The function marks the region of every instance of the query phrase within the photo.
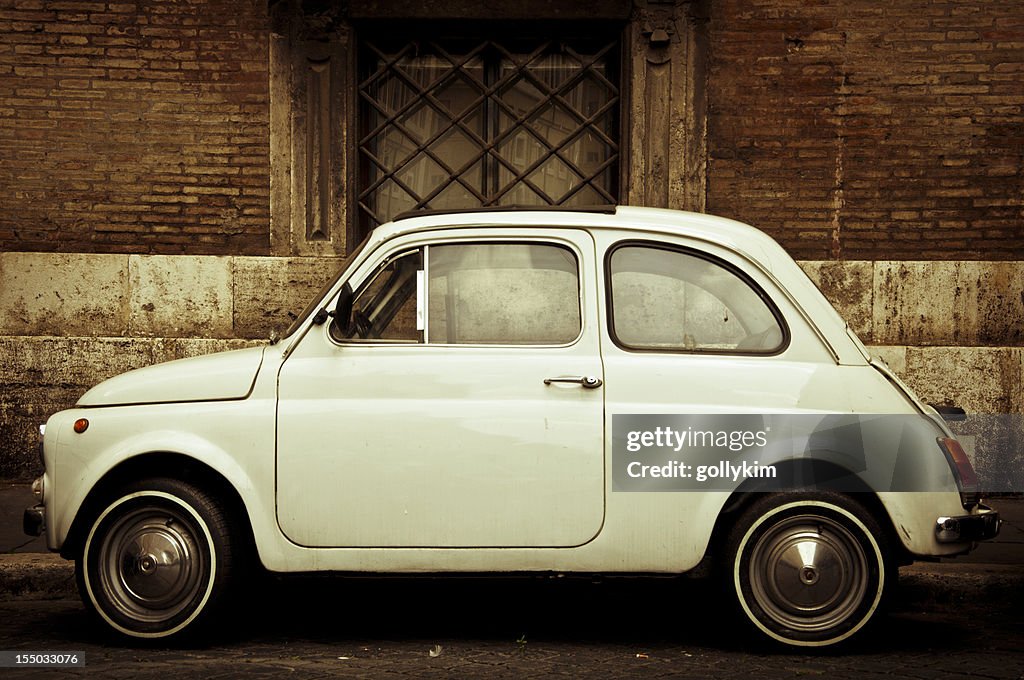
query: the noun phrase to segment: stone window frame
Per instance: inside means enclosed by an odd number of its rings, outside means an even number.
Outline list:
[[[519,0],[514,3],[493,3],[476,0],[388,0],[267,0],[271,28],[269,50],[271,206],[270,235],[272,256],[325,257],[344,255],[361,240],[354,212],[354,120],[355,33],[361,23],[378,20],[492,22],[617,22],[623,27],[620,70],[619,203],[704,211],[707,189],[707,145],[706,108],[707,0]]]

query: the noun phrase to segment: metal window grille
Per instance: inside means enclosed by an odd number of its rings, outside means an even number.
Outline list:
[[[592,205],[618,202],[619,125],[618,40],[480,40],[452,39],[395,41],[385,37],[361,41],[362,78],[359,85],[358,200],[360,225],[365,231],[406,210],[525,205]]]

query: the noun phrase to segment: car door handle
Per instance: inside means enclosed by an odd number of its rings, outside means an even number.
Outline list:
[[[603,384],[602,380],[594,376],[561,376],[557,377],[544,379],[544,385],[550,385],[553,383],[574,383],[579,384],[586,388],[591,389],[599,387]]]

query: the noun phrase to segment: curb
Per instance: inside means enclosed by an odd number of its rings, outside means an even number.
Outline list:
[[[899,586],[894,599],[896,608],[906,610],[910,609],[939,610],[958,609],[966,605],[982,605],[992,610],[1017,609],[1024,607],[1024,570],[1020,565],[944,562],[940,563],[918,563],[900,570]]]
[[[77,598],[77,589],[74,573],[74,563],[66,560],[55,554],[40,553],[0,554],[0,601],[7,601],[25,599],[54,599]]]
[[[920,563],[900,569],[899,587],[895,594],[895,603],[898,609],[941,609],[961,606],[966,603],[995,605],[998,609],[1005,606],[1024,606],[1024,572],[1020,565],[1003,565],[949,562],[945,563]],[[0,601],[51,599],[77,599],[78,594],[74,573],[74,563],[51,553],[0,554]]]

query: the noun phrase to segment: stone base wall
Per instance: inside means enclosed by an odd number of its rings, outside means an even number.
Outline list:
[[[86,390],[103,380],[126,371],[166,361],[256,345],[260,341],[214,339],[27,336],[2,336],[0,340],[0,478],[31,478],[38,474],[37,443],[38,427],[53,413],[71,407]]]

